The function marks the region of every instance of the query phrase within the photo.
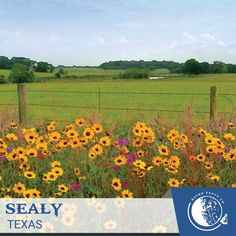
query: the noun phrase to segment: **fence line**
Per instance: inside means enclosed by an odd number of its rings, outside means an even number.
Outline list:
[[[210,88],[210,93],[185,93],[181,92],[179,93],[173,92],[175,93],[161,92],[124,92],[120,91],[116,92],[101,91],[100,88],[96,91],[71,91],[51,90],[24,90],[28,93],[48,93],[81,94],[97,94],[98,96],[97,100],[98,102],[97,106],[85,106],[71,105],[49,104],[31,103],[27,104],[27,106],[55,107],[60,108],[67,108],[90,109],[98,109],[99,115],[102,110],[111,110],[130,111],[153,112],[161,112],[178,113],[182,113],[185,111],[183,110],[154,109],[136,108],[109,107],[103,107],[101,104],[101,94],[120,95],[165,95],[198,96],[210,96],[210,111],[195,111],[195,113],[202,114],[210,114],[210,119],[215,120],[217,116],[217,96],[221,96],[228,100],[235,109],[234,104],[227,96],[236,96],[236,94],[232,93],[224,94],[226,93],[218,93],[218,87],[214,86]],[[26,123],[26,96],[21,94],[21,90],[18,88],[23,86],[25,88],[25,84],[17,84],[18,96],[18,104],[10,103],[6,104],[0,103],[0,106],[19,106],[19,119],[20,123]],[[14,90],[0,90],[0,94],[1,93],[17,92]],[[229,115],[233,113],[227,112],[222,112]],[[22,106],[25,110],[25,111],[22,111]]]

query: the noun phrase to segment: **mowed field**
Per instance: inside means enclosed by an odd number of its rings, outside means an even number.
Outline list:
[[[193,77],[181,77],[156,80],[112,80],[111,78],[121,72],[116,70],[86,69],[88,68],[74,69],[69,68],[68,71],[71,75],[78,74],[88,79],[85,80],[73,79],[61,80],[50,80],[46,82],[27,84],[28,117],[30,121],[34,122],[39,119],[46,120],[72,121],[78,117],[93,117],[100,118],[102,122],[110,124],[116,121],[139,120],[147,120],[157,116],[176,122],[183,113],[177,111],[184,111],[188,106],[192,106],[196,112],[194,119],[203,121],[207,121],[209,117],[209,113],[210,94],[209,96],[210,87],[216,85],[219,87],[219,93],[224,95],[218,97],[219,112],[231,112],[236,106],[236,87],[236,75],[227,74],[217,75],[204,75]],[[4,84],[0,86],[0,107],[1,111],[10,116],[16,117],[18,111],[16,105],[5,105],[8,104],[17,104],[16,84]],[[168,72],[165,70],[153,72],[153,76]],[[50,73],[39,73],[35,76],[42,76],[51,77]],[[101,77],[108,78],[104,80],[100,80]],[[5,75],[10,71],[4,71]],[[88,78],[91,74],[91,80]],[[0,74],[3,74],[1,69]],[[98,79],[96,81],[96,74]]]

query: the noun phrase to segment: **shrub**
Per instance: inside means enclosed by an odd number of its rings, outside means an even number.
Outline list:
[[[141,79],[148,78],[150,74],[150,72],[146,69],[130,69],[123,73],[120,73],[118,76],[118,78],[123,79]]]
[[[3,75],[0,75],[0,84],[8,83],[7,82],[7,81]]]

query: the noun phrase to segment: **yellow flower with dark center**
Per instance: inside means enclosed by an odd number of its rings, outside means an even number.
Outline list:
[[[80,169],[81,168],[77,167],[75,168],[74,169],[75,175],[78,176],[80,175]]]
[[[167,156],[169,155],[169,151],[167,146],[162,145],[158,147],[158,148],[160,155]]]
[[[134,138],[132,143],[133,147],[141,147],[143,144],[143,140],[138,137],[136,137]]]
[[[169,164],[173,167],[178,168],[180,164],[180,160],[178,156],[171,156],[169,160]]]
[[[87,139],[91,139],[90,140],[94,138],[95,133],[94,133],[93,129],[89,128],[86,128],[83,133],[83,136],[87,138]]]
[[[47,173],[46,176],[48,181],[53,181],[57,180],[58,176],[58,175],[51,171]]]
[[[227,141],[235,141],[235,136],[233,134],[229,133],[228,133],[224,135],[224,139]]]
[[[171,129],[167,135],[167,138],[171,141],[172,141],[178,138],[179,136],[179,132],[177,130],[173,129],[172,130]]]
[[[49,134],[49,141],[52,142],[58,142],[60,140],[61,136],[59,132],[55,131]]]
[[[64,148],[68,147],[69,143],[67,140],[60,140],[58,144],[56,145],[60,148]]]
[[[30,189],[29,191],[32,198],[41,198],[41,192],[36,189]]]
[[[214,145],[210,145],[206,147],[207,154],[208,153],[214,153],[216,149],[216,147]]]
[[[230,150],[227,154],[224,155],[224,159],[227,161],[232,161],[236,160],[236,149],[234,149]]]
[[[168,172],[176,175],[178,173],[178,169],[176,167],[172,166],[168,166],[164,169]]]
[[[79,136],[79,133],[74,129],[70,129],[72,130],[68,130],[66,133],[66,136],[69,138],[75,138]]]
[[[17,154],[20,155],[24,155],[26,152],[24,148],[22,147],[18,147],[16,150]]]
[[[205,139],[205,143],[209,145],[211,145],[215,144],[215,139],[212,135],[208,134],[209,135],[206,135]]]
[[[107,147],[110,146],[111,142],[110,138],[107,136],[100,138],[99,143],[102,145]]]
[[[56,167],[52,169],[52,172],[56,174],[58,176],[62,176],[64,172],[63,173],[63,169],[59,167]]]
[[[161,157],[157,156],[158,157],[154,157],[152,161],[152,163],[156,166],[160,166],[162,163],[163,159]]]
[[[84,137],[81,137],[79,140],[79,141],[81,144],[82,145],[86,145],[88,142],[88,138]]]
[[[101,124],[95,123],[97,124],[93,124],[92,129],[95,133],[101,133],[103,130],[103,128]]]
[[[124,165],[128,164],[127,163],[127,158],[124,156],[120,155],[114,159],[114,163],[119,166]]]
[[[13,161],[19,160],[18,159],[18,155],[16,150],[13,150],[11,153],[7,154],[6,159]]]
[[[188,143],[188,139],[187,135],[183,134],[181,134],[180,137],[180,141],[184,143]]]
[[[233,122],[229,122],[228,125],[229,128],[234,128],[235,126]]]
[[[61,166],[61,162],[59,161],[54,161],[50,163],[50,164],[52,168],[60,167]]]
[[[179,180],[174,178],[170,178],[168,182],[169,186],[172,187],[179,187],[180,185],[180,184]]]
[[[123,190],[121,193],[122,197],[125,198],[133,198],[133,193],[128,190]]]
[[[69,145],[70,143],[71,148],[77,148],[82,146],[82,145],[78,137],[74,138],[73,138],[69,140]]]
[[[14,183],[13,191],[18,194],[22,194],[26,189],[25,185],[23,183],[19,182],[15,184]]]
[[[205,168],[208,169],[212,169],[214,166],[214,162],[212,161],[209,161],[205,162]]]
[[[29,131],[25,133],[25,138],[28,143],[33,144],[35,143],[38,137],[38,135],[34,132],[36,131]]]
[[[32,148],[30,148],[26,150],[26,154],[31,157],[37,157],[38,153],[36,149]]]
[[[23,173],[25,177],[29,179],[33,179],[36,178],[36,174],[34,172],[30,171],[26,171]]]
[[[63,184],[59,185],[58,186],[58,191],[61,192],[65,193],[69,191],[67,190],[69,190],[67,186]]]
[[[114,189],[114,190],[119,191],[121,190],[122,186],[120,179],[116,178],[113,179],[111,184]]]
[[[10,133],[6,135],[6,138],[10,141],[17,141],[18,140],[17,136],[13,133]]]
[[[133,134],[136,136],[141,137],[143,133],[142,127],[141,129],[139,126],[135,126],[133,129]]]
[[[11,122],[10,127],[14,129],[17,129],[18,126],[17,125],[15,122]]]
[[[88,157],[93,160],[94,159],[95,159],[97,155],[94,151],[90,150],[88,154]]]
[[[144,151],[143,150],[139,150],[138,152],[137,150],[137,156],[140,158],[144,156]]]
[[[207,132],[201,127],[199,127],[198,130],[198,134],[202,135],[206,135]]]
[[[28,160],[27,156],[23,155],[19,155],[18,160],[21,162],[26,163]]]
[[[47,150],[47,143],[45,142],[40,142],[36,144],[36,150]]]
[[[147,164],[143,161],[139,159],[138,159],[134,161],[133,164],[135,166],[140,168],[141,169],[145,169],[146,165]]]
[[[200,154],[196,156],[196,160],[202,162],[204,162],[206,158],[205,155],[201,154]]]
[[[79,119],[76,119],[75,123],[79,126],[82,127],[84,126],[86,122],[85,119],[81,118],[77,118]]]
[[[102,146],[98,144],[96,144],[91,148],[91,152],[92,151],[98,155],[102,154],[103,150]]]
[[[218,182],[220,178],[218,175],[214,175],[210,177],[210,181],[211,180],[214,182]]]
[[[30,169],[30,165],[26,163],[21,163],[19,167],[19,169],[25,170],[29,170]]]

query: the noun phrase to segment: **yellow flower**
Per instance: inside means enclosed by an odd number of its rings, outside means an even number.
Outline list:
[[[83,133],[83,136],[87,138],[88,139],[93,139],[95,134],[93,130],[90,128],[86,128]]]
[[[34,132],[36,131],[27,131],[25,134],[25,138],[27,142],[31,144],[35,143],[38,137],[38,135]]]
[[[153,165],[158,166],[160,166],[162,163],[162,158],[158,156],[156,158],[155,156],[152,160]]]
[[[6,135],[6,138],[10,141],[15,141],[19,139],[17,137],[14,133],[10,133]]]
[[[11,122],[10,127],[14,129],[17,129],[17,124],[15,122]]]
[[[115,164],[119,166],[124,165],[128,164],[127,163],[127,158],[124,156],[120,155],[114,159]]]
[[[205,156],[202,154],[200,154],[196,156],[196,160],[202,162],[206,161],[205,160]]]
[[[171,141],[172,141],[179,137],[179,132],[177,130],[173,129],[172,130],[171,129],[167,135],[167,138]]]
[[[64,192],[65,193],[69,191],[67,190],[69,190],[67,186],[63,184],[59,185],[58,186],[58,191],[60,192]]]
[[[52,161],[54,162],[50,162],[52,163],[50,164],[52,168],[60,167],[61,166],[61,162],[59,161]]]
[[[77,167],[75,168],[74,169],[75,175],[79,176],[80,174],[80,169],[81,168]]]
[[[91,149],[92,152],[96,153],[96,155],[98,155],[102,154],[103,150],[101,145],[97,144],[95,144]]]
[[[168,182],[169,186],[172,187],[179,187],[180,185],[180,184],[179,180],[178,180],[174,178],[170,178]]]
[[[55,132],[50,133],[49,136],[49,142],[58,142],[60,140],[61,136],[59,132],[53,131]]]
[[[52,169],[52,172],[56,174],[58,176],[62,176],[64,172],[63,173],[63,169],[59,167],[56,167]]]
[[[84,126],[86,122],[85,123],[85,119],[81,118],[78,118],[78,120],[77,118],[75,122],[78,126],[83,127]]]
[[[218,175],[214,175],[210,177],[210,181],[211,180],[215,182],[218,182],[220,178]]]
[[[210,161],[206,161],[208,162],[205,162],[205,168],[208,169],[212,169],[214,165],[214,162]]]
[[[22,194],[26,189],[25,185],[23,183],[19,182],[18,183],[14,185],[13,190],[15,193]]]
[[[92,128],[95,133],[100,133],[104,130],[103,129],[102,125],[98,124],[93,124]]]
[[[45,180],[49,181],[53,181],[57,180],[58,176],[58,175],[51,171],[52,172],[48,172],[45,176],[46,176]]]
[[[139,150],[138,152],[137,150],[137,156],[140,158],[144,156],[144,151],[143,150]]]
[[[135,166],[140,168],[141,169],[145,169],[146,165],[147,164],[143,161],[139,159],[138,159],[134,161],[133,164]]]
[[[94,151],[90,150],[88,154],[88,157],[93,160],[94,159],[95,159],[97,155]]]
[[[110,146],[111,142],[110,138],[107,136],[100,138],[99,143],[102,145],[107,147]]]
[[[121,193],[123,198],[133,198],[133,193],[128,190],[123,190]]]
[[[167,156],[169,155],[169,151],[167,146],[162,145],[159,147],[158,148],[160,155]]]
[[[78,132],[74,129],[70,129],[72,130],[68,130],[66,133],[66,136],[69,138],[74,138],[79,136]]]
[[[120,179],[116,178],[113,179],[111,184],[114,189],[114,190],[119,191],[121,190],[122,186]]]
[[[32,148],[30,148],[26,150],[26,154],[31,157],[37,157],[37,153],[38,154],[36,149]]]
[[[25,177],[29,179],[33,179],[36,178],[36,174],[33,172],[29,171],[25,171],[24,174]]]
[[[227,141],[235,141],[235,136],[233,134],[229,133],[228,133],[224,135],[224,139]]]

